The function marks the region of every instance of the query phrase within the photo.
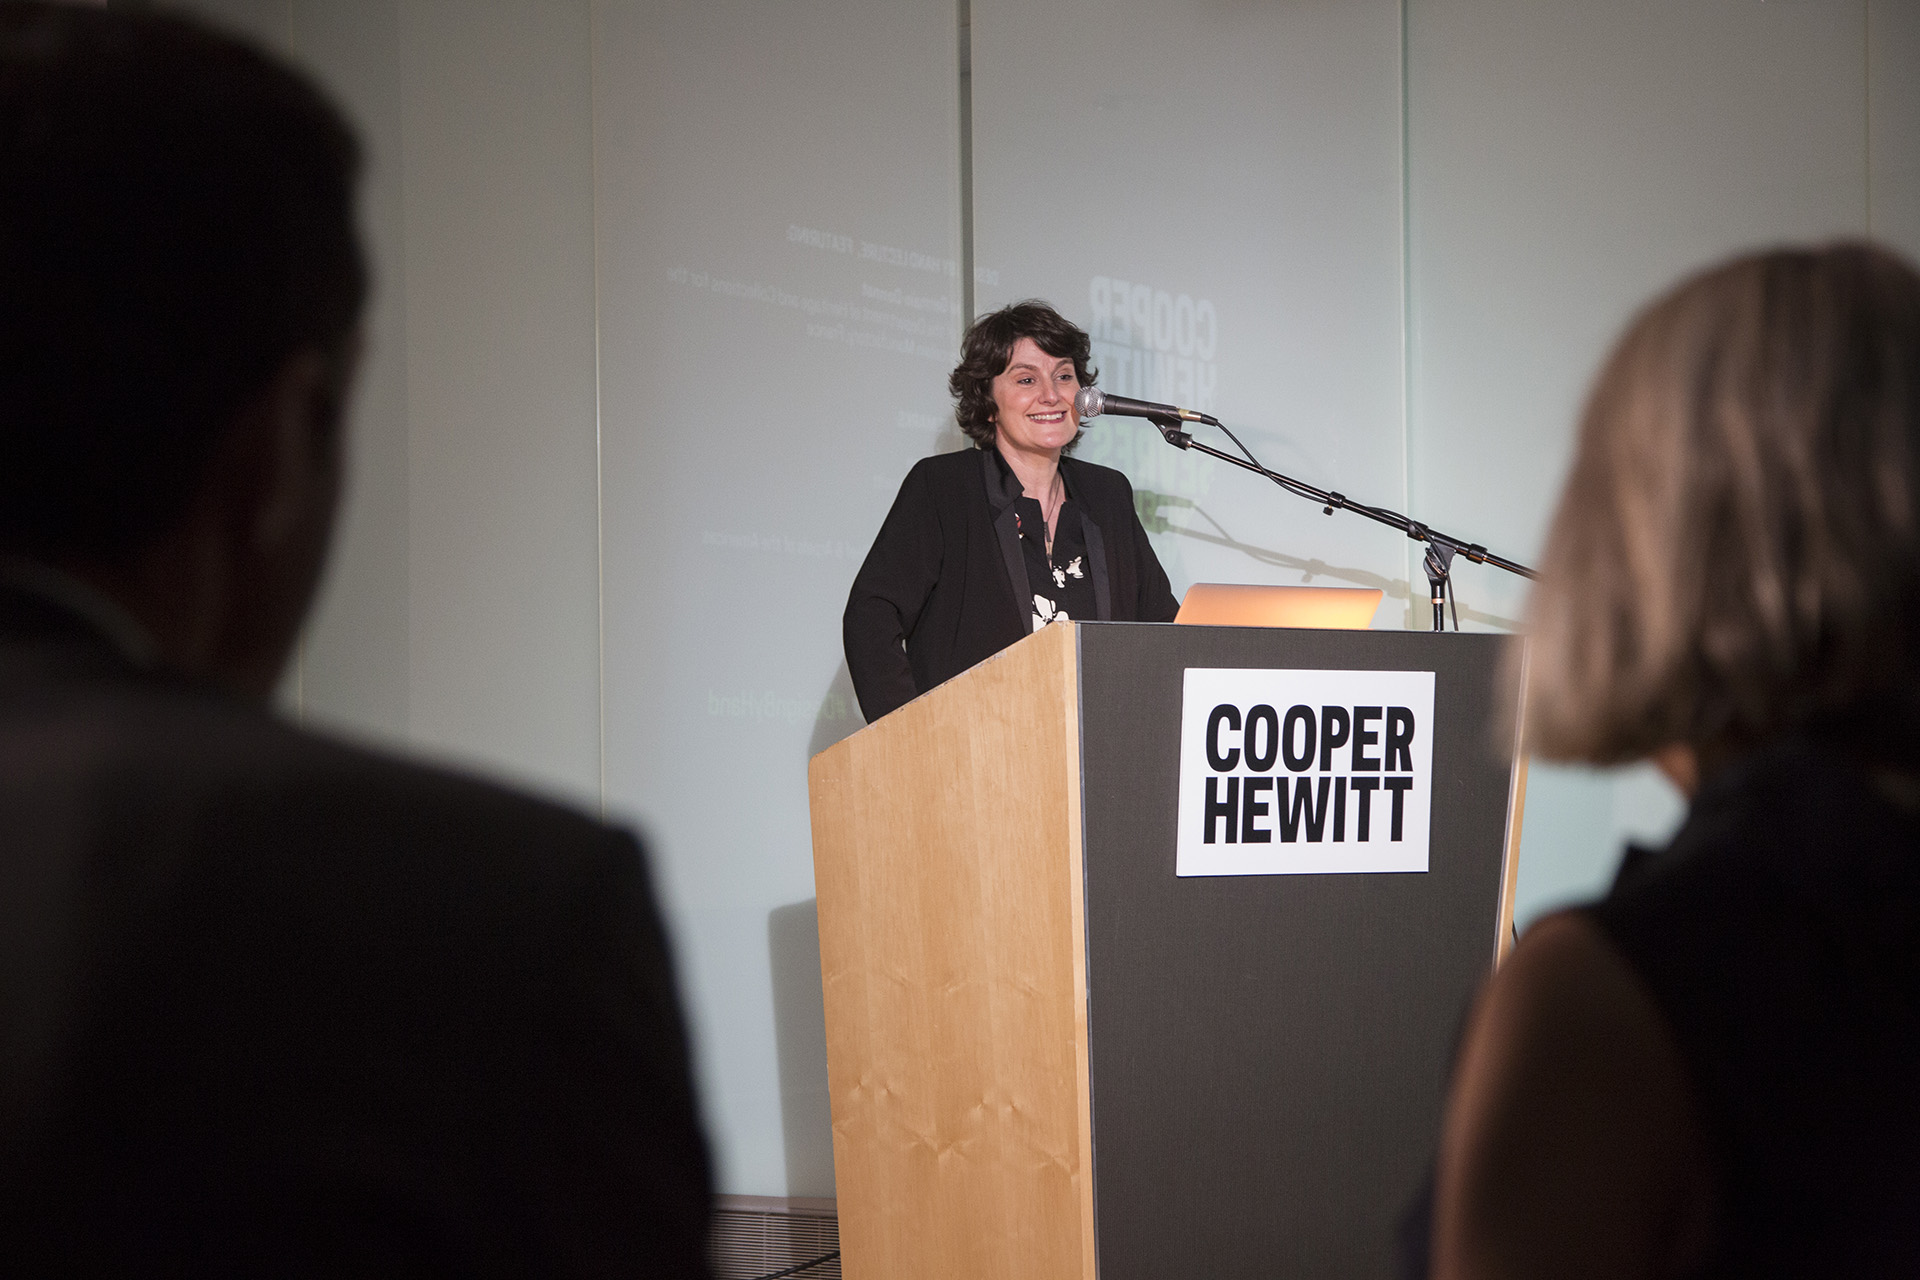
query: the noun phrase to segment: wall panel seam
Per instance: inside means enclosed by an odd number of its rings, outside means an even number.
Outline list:
[[[1400,317],[1402,357],[1401,429],[1402,511],[1414,511],[1413,459],[1414,329],[1412,265],[1411,187],[1410,18],[1411,0],[1399,0],[1400,185],[1400,268],[1401,280]],[[1414,543],[1403,548],[1407,578],[1407,614],[1402,625],[1416,625],[1412,615],[1420,544]]]
[[[604,485],[601,269],[599,107],[597,65],[599,5],[591,0],[588,5],[588,69],[590,136],[590,226],[593,283],[595,518],[596,564],[596,726],[597,794],[600,818],[605,821],[608,811],[606,755],[606,606],[604,536]]]
[[[971,325],[975,311],[975,260],[973,198],[973,170],[971,0],[956,0],[956,67],[958,110],[958,121],[961,282],[964,324]]]
[[[1870,238],[1873,234],[1874,194],[1873,155],[1873,53],[1871,20],[1874,0],[1863,0],[1863,158],[1865,197],[1864,233]]]

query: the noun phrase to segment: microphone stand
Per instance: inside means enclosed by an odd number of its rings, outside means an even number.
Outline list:
[[[1321,506],[1328,516],[1338,509],[1351,511],[1398,530],[1414,541],[1427,543],[1423,566],[1430,585],[1434,631],[1445,630],[1444,609],[1448,600],[1452,563],[1457,554],[1476,564],[1488,564],[1530,580],[1538,577],[1534,569],[1490,552],[1481,544],[1465,542],[1391,510],[1359,503],[1336,491],[1324,491],[1263,467],[1241,446],[1245,459],[1197,441],[1181,425],[1181,420],[1170,415],[1146,415],[1168,443],[1184,450],[1198,451],[1269,479],[1288,492]],[[1222,425],[1221,429],[1238,445],[1238,439]],[[1456,632],[1458,628],[1456,601],[1454,608]]]

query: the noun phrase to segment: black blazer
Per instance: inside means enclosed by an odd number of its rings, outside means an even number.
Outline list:
[[[449,772],[407,764],[298,730],[251,706],[177,678],[139,671],[79,620],[28,595],[0,591],[0,1034],[0,1233],[9,1274],[703,1276],[711,1189],[675,982],[642,852],[632,836],[556,806]]]
[[[1031,629],[1032,605],[1012,517],[1012,502],[1021,490],[995,451],[972,448],[920,460],[910,471],[853,584],[842,623],[848,669],[864,715],[869,723],[1024,637]],[[1135,511],[1130,483],[1120,471],[1066,457],[1059,464],[1067,492],[1087,519],[1088,558],[1101,620],[1171,622],[1179,606]]]

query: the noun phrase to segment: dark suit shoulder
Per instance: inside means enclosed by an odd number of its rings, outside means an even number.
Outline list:
[[[917,461],[910,470],[902,488],[923,487],[945,494],[968,491],[968,486],[978,487],[980,473],[980,450],[971,446],[947,453],[928,456]]]
[[[537,833],[544,849],[605,842],[619,834],[579,811],[452,768],[410,761],[325,733],[296,726],[278,716],[216,693],[156,681],[147,686],[77,697],[72,711],[80,721],[92,721],[91,733],[104,754],[99,766],[124,786],[167,790],[204,813],[223,804],[271,803],[312,809],[311,818],[326,827],[385,825],[432,844],[458,832],[467,845],[499,846],[522,841]]]
[[[295,726],[250,704],[163,676],[46,683],[0,700],[0,734],[14,759],[0,779],[0,821],[10,830],[39,830],[78,813],[88,817],[76,840],[51,844],[37,856],[85,875],[89,896],[83,907],[116,942],[95,960],[120,973],[156,961],[158,952],[251,952],[269,939],[233,933],[236,922],[275,919],[288,939],[307,938],[311,956],[361,949],[403,965],[425,935],[439,939],[440,952],[427,969],[463,987],[469,974],[523,966],[548,973],[578,938],[583,922],[602,918],[615,898],[651,904],[643,858],[635,838],[566,807],[446,768],[413,763]]]
[[[1124,473],[1116,469],[1074,458],[1069,455],[1062,460],[1063,468],[1067,471],[1070,482],[1081,489],[1090,498],[1120,499],[1130,505],[1132,498],[1131,482]]]
[[[1119,470],[1068,457],[1062,463],[1068,482],[1081,503],[1101,525],[1116,535],[1136,521],[1133,490],[1129,478]]]
[[[0,663],[0,832],[30,876],[0,904],[0,922],[41,985],[28,1052],[0,1072],[19,1118],[0,1116],[15,1188],[42,1240],[99,1253],[74,1274],[114,1273],[122,1256],[178,1258],[181,1273],[400,1274],[441,1259],[520,1259],[504,1269],[526,1274],[702,1275],[709,1182],[669,951],[636,839],[577,811],[447,768],[416,764],[294,725],[255,706],[168,676],[18,655]]]
[[[285,801],[310,795],[318,808],[336,800],[355,799],[373,822],[402,825],[411,837],[425,844],[448,837],[456,826],[465,847],[532,847],[548,862],[566,850],[632,843],[632,837],[566,804],[497,783],[453,767],[409,761],[327,735],[279,723],[266,727],[265,736],[280,740],[285,749],[257,781]],[[326,807],[327,821],[350,820],[346,810]]]
[[[902,490],[922,486],[943,495],[984,493],[981,482],[981,451],[972,445],[963,449],[920,459],[910,470]],[[1065,455],[1060,463],[1070,483],[1089,505],[1118,505],[1131,508],[1133,492],[1129,478],[1119,470]]]

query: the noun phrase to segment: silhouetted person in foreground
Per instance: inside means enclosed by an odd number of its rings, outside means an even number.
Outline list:
[[[303,79],[247,46],[173,19],[0,3],[0,1270],[10,1274],[703,1275],[710,1183],[673,976],[642,854],[631,835],[492,785],[376,755],[289,727],[266,705],[320,577],[342,473],[342,423],[367,278],[352,224],[357,145],[334,109]]]
[[[1600,764],[1654,758],[1691,800],[1686,822],[1666,850],[1633,854],[1602,903],[1550,917],[1529,931],[1475,1008],[1448,1108],[1436,1183],[1432,1275],[1444,1279],[1702,1276],[1920,1276],[1920,275],[1892,254],[1860,244],[1759,254],[1701,273],[1650,305],[1622,336],[1592,392],[1532,603],[1526,722],[1536,752]]]

